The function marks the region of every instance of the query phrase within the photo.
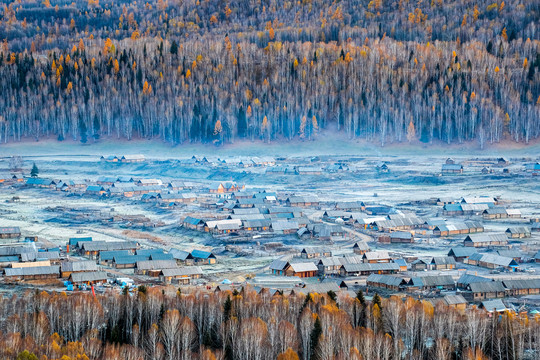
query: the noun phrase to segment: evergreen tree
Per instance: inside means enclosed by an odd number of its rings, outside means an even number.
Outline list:
[[[318,316],[316,316],[316,318],[313,329],[310,336],[311,358],[312,359],[317,359],[317,353],[316,351],[319,343],[320,337],[322,334],[322,328],[320,320]]]
[[[224,319],[223,322],[226,323],[230,318],[232,310],[232,302],[230,296],[227,296],[227,298],[224,303],[223,308],[223,315]]]
[[[37,166],[34,161],[33,166],[31,170],[31,177],[38,177],[39,173],[39,170]]]

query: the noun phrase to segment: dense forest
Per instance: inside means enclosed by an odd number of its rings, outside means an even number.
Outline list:
[[[36,359],[105,359],[110,360],[179,359],[302,360],[361,359],[474,360],[495,359],[500,360],[537,359],[540,351],[540,319],[509,313],[490,317],[487,312],[475,309],[463,313],[439,303],[397,298],[382,299],[376,294],[370,303],[360,291],[356,298],[338,296],[334,293],[291,296],[260,294],[248,289],[238,292],[164,295],[158,288],[142,288],[133,295],[113,293],[94,297],[89,294],[68,296],[64,293],[37,292],[19,297],[2,298],[0,302],[0,358],[24,360]]]
[[[381,144],[409,141],[459,143],[473,140],[482,145],[508,140],[526,143],[540,136],[540,2],[533,0],[484,1],[462,0],[331,1],[321,0],[284,1],[264,0],[194,0],[134,2],[105,0],[14,0],[0,0],[0,142],[47,138],[72,139],[86,143],[102,138],[137,139],[158,139],[174,144],[195,141],[225,143],[245,138],[266,141],[314,138],[322,130],[343,132],[347,136]]]

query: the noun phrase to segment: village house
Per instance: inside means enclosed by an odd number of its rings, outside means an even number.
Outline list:
[[[355,254],[362,255],[370,251],[370,249],[366,242],[360,241],[358,242],[356,242],[353,246],[353,251]]]
[[[272,231],[279,234],[293,234],[297,232],[299,228],[299,224],[295,221],[279,220],[275,221],[272,221],[271,226]]]
[[[411,232],[398,231],[397,231],[387,234],[379,236],[378,241],[382,243],[414,243],[414,237]]]
[[[301,258],[308,259],[310,259],[322,257],[328,257],[332,256],[332,254],[330,250],[325,250],[321,248],[303,248],[301,252],[300,253]]]
[[[81,255],[88,257],[92,259],[98,259],[99,255],[101,251],[126,250],[130,251],[132,253],[139,248],[139,244],[135,242],[131,241],[113,241],[109,242],[103,241],[92,241],[88,242],[86,241],[84,242],[79,242],[77,246],[79,247],[79,251]]]
[[[185,251],[177,249],[170,249],[168,254],[171,254],[176,261],[178,265],[193,265],[194,263],[194,259],[190,252]]]
[[[459,295],[446,295],[443,297],[443,301],[445,305],[455,309],[459,311],[463,312],[466,310],[468,303],[466,299],[461,295],[457,294]]]
[[[465,274],[461,275],[456,284],[458,288],[463,290],[467,289],[468,285],[472,283],[481,282],[489,282],[493,281],[492,279],[471,274],[465,273]]]
[[[508,312],[515,312],[515,310],[510,304],[510,306],[505,303],[502,299],[494,299],[492,300],[482,301],[479,307],[479,308],[484,310],[488,312],[489,313],[496,313],[500,314]]]
[[[175,284],[186,285],[190,284],[192,280],[200,278],[203,274],[202,269],[198,266],[192,266],[188,267],[183,267],[168,269],[162,269],[159,275],[160,281],[161,281],[167,284]]]
[[[137,154],[135,155],[125,155],[120,158],[120,161],[124,163],[131,163],[144,162],[145,160],[145,159],[144,155]]]
[[[508,239],[506,233],[484,233],[482,234],[471,234],[466,237],[463,243],[465,247],[482,247],[503,246],[508,246]]]
[[[507,234],[508,238],[514,239],[519,238],[530,238],[531,236],[531,230],[528,228],[524,226],[519,226],[515,227],[510,227],[504,232]]]
[[[430,263],[431,269],[434,270],[451,270],[455,268],[456,264],[455,260],[453,257],[447,256],[446,257],[442,256],[440,257],[433,257]]]
[[[135,266],[135,273],[139,275],[147,275],[153,277],[158,277],[160,273],[163,269],[172,269],[177,268],[177,264],[175,260],[147,260],[143,261],[138,261]]]
[[[287,261],[276,259],[269,266],[269,268],[273,276],[274,275],[285,276],[285,270],[288,268],[289,264]]]
[[[377,287],[384,288],[389,290],[396,291],[404,290],[407,282],[404,278],[396,276],[388,275],[372,274],[367,277],[366,283],[368,287]]]
[[[318,197],[315,195],[311,195],[307,196],[292,196],[287,198],[285,202],[287,207],[315,207],[319,206],[320,203]]]
[[[268,219],[254,219],[250,220],[243,220],[242,222],[244,231],[255,231],[260,232],[265,231],[269,231],[272,222]]]
[[[494,207],[484,210],[483,214],[483,218],[487,220],[506,218],[508,217],[508,215],[506,209],[502,207]]]
[[[119,160],[118,156],[110,155],[108,156],[101,156],[100,159],[101,161],[110,162],[118,162]]]
[[[225,234],[233,232],[236,232],[240,230],[242,226],[242,221],[239,219],[231,219],[227,220],[218,220],[206,221],[204,229],[207,232],[211,232],[215,234]]]
[[[524,257],[520,250],[514,249],[515,250],[510,249],[500,249],[502,250],[497,250],[497,255],[514,259],[517,262],[523,262]]]
[[[382,162],[381,162],[377,164],[375,168],[378,173],[388,173],[390,171],[388,165],[386,163]]]
[[[209,265],[214,264],[218,261],[216,257],[213,253],[205,251],[199,250],[192,250],[191,255],[194,259],[194,263],[196,264],[203,265],[201,264]]]
[[[27,179],[26,184],[30,186],[42,188],[46,188],[53,189],[56,187],[56,183],[54,180],[39,178],[32,177]]]
[[[117,178],[115,177],[101,176],[96,180],[96,184],[101,185],[107,185],[109,186],[114,184],[117,180]]]
[[[485,227],[479,222],[475,221],[462,221],[464,222],[456,221],[452,222],[446,222],[443,224],[436,225],[433,229],[433,235],[443,237],[462,234],[469,234],[483,232]]]
[[[540,294],[540,279],[519,279],[517,280],[502,280],[503,284],[506,289],[506,295],[511,296],[533,295]]]
[[[423,271],[427,270],[430,264],[429,261],[428,261],[421,259],[416,259],[418,260],[414,260],[411,264],[411,270],[414,271]]]
[[[392,260],[387,251],[370,251],[372,252],[367,252],[363,254],[363,259],[364,263],[388,263]]]
[[[305,262],[301,263],[290,263],[288,267],[285,270],[285,276],[294,276],[302,278],[309,277],[313,277],[317,276],[318,270],[317,266],[312,262]]]
[[[399,216],[393,217],[388,220],[378,220],[374,221],[371,225],[373,229],[382,232],[388,232],[408,230],[412,230],[420,227],[424,224],[424,220],[416,216],[412,215],[413,216]]]
[[[75,285],[83,285],[81,284],[92,285],[107,282],[107,273],[104,271],[93,271],[89,272],[83,272],[73,273],[70,275],[68,280]]]
[[[80,272],[93,271],[97,271],[98,269],[96,262],[89,260],[82,261],[66,261],[61,264],[61,276],[67,278],[73,273]]]
[[[81,237],[77,238],[69,238],[67,245],[67,250],[68,252],[73,251],[78,251],[81,247],[83,242],[90,242],[92,241],[92,237]]]
[[[345,259],[341,257],[329,257],[327,258],[323,258],[318,261],[317,266],[319,271],[319,275],[324,276],[334,276],[340,274],[340,270],[345,261]]]
[[[19,227],[0,227],[0,238],[3,239],[15,239],[20,237],[21,235],[21,231]]]
[[[189,216],[188,216],[183,220],[182,224],[184,227],[189,229],[202,231],[204,228],[205,223],[202,219],[196,218]]]
[[[510,218],[521,218],[522,216],[521,210],[517,209],[506,209],[507,217]]]
[[[473,254],[477,252],[476,249],[469,247],[452,247],[448,253],[448,256],[450,256],[454,258],[456,262],[461,262],[463,263],[467,259]]]
[[[463,172],[463,165],[459,164],[448,164],[446,163],[442,165],[442,169],[441,170],[442,174],[462,174]]]
[[[413,277],[410,280],[408,284],[410,290],[455,290],[455,283],[451,275],[430,275],[429,276]]]
[[[150,257],[146,255],[135,255],[129,254],[127,255],[115,256],[112,262],[112,266],[118,269],[128,269],[135,268],[137,262],[142,261],[150,260]]]
[[[100,196],[108,192],[106,190],[103,186],[99,185],[90,185],[86,188],[85,192],[86,194],[91,195],[95,195]]]
[[[345,277],[350,276],[358,276],[374,274],[394,274],[400,272],[400,266],[395,263],[391,262],[389,263],[351,263],[343,264],[340,270],[340,275]]]
[[[350,212],[359,212],[364,210],[365,206],[364,202],[360,201],[353,201],[349,202],[337,202],[334,209],[338,210]]]
[[[159,179],[140,179],[136,182],[137,186],[162,186],[163,184],[161,180]]]
[[[131,253],[127,250],[118,250],[116,251],[101,251],[99,255],[99,264],[109,266],[111,266],[115,257],[127,256]]]
[[[474,301],[479,301],[487,299],[501,298],[505,296],[505,287],[501,281],[491,281],[487,282],[474,282],[469,284],[466,289],[470,292],[464,292],[464,297]]]
[[[321,167],[314,167],[300,166],[295,168],[295,173],[298,175],[321,175],[323,171]]]
[[[30,267],[8,268],[4,268],[4,274],[7,280],[33,280],[54,279],[60,277],[60,266],[54,265],[52,266],[40,266]]]
[[[245,185],[239,185],[233,182],[222,182],[224,183],[215,184],[210,187],[209,190],[210,193],[219,194],[230,193],[237,192],[237,191],[245,189]]]
[[[475,254],[470,256],[467,262],[470,265],[475,265],[486,268],[491,269],[501,269],[511,271],[515,271],[519,266],[517,262],[513,258],[509,257],[500,256],[495,254]]]

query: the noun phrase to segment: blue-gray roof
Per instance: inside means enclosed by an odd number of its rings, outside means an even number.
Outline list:
[[[115,251],[104,251],[100,252],[100,260],[102,261],[106,261],[113,260],[115,256],[116,257],[129,256],[130,252],[127,250],[117,250]]]
[[[210,252],[208,252],[200,250],[193,250],[191,253],[191,254],[194,258],[205,259],[211,258],[215,258],[215,256]]]
[[[72,246],[77,245],[78,242],[92,241],[92,237],[82,237],[80,238],[70,238],[69,241],[69,245]]]

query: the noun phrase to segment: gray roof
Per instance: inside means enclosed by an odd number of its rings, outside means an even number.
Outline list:
[[[172,254],[173,258],[179,260],[184,261],[187,259],[191,259],[193,258],[189,252],[177,249],[170,249],[169,253]]]
[[[431,264],[436,265],[455,265],[456,263],[454,258],[449,256],[443,256],[439,257],[433,257]]]
[[[60,252],[58,251],[43,251],[41,252],[37,252],[36,255],[36,259],[44,259],[53,260],[60,259]]]
[[[531,231],[528,227],[522,226],[518,226],[514,227],[510,227],[505,231],[511,234],[530,234],[531,232]]]
[[[60,266],[38,266],[34,267],[10,268],[4,269],[6,276],[23,276],[42,275],[57,274],[59,277],[60,271]]]
[[[479,282],[490,282],[493,280],[488,278],[478,276],[471,274],[464,274],[458,279],[457,284],[462,284],[466,286],[470,284],[470,283]]]
[[[100,254],[100,260],[102,261],[113,260],[114,257],[122,256],[126,256],[130,255],[130,252],[127,250],[119,250],[115,251],[101,251]]]
[[[470,247],[454,247],[453,249],[452,247],[448,253],[448,256],[465,257],[466,257],[470,256],[478,251],[474,248]]]
[[[110,242],[102,241],[93,241],[89,242],[83,242],[77,245],[85,251],[102,251],[123,250],[129,250],[137,248],[137,243],[133,241],[114,241]]]
[[[308,284],[302,288],[302,287],[293,289],[294,292],[307,294],[308,293],[317,293],[321,294],[326,293],[330,291],[338,292],[341,290],[340,289],[337,283],[333,282],[323,282],[325,283]]]
[[[91,260],[83,260],[85,261],[63,262],[61,265],[61,271],[64,272],[74,272],[91,271],[95,271],[99,270],[95,262]]]
[[[392,263],[361,263],[357,264],[344,264],[343,269],[347,272],[356,272],[377,271],[399,271],[400,268],[398,264]]]
[[[433,276],[429,276],[415,277],[411,278],[409,283],[412,285],[422,287],[431,287],[444,286],[455,285],[453,278],[449,275],[439,275]]]
[[[472,241],[473,243],[492,242],[507,242],[508,239],[505,233],[483,233],[479,234],[470,234],[466,237],[465,241]]]
[[[488,282],[474,282],[469,284],[468,287],[472,292],[486,293],[495,292],[503,292],[506,290],[505,289],[502,282],[500,281],[492,281]]]
[[[147,260],[145,261],[138,261],[136,264],[137,269],[142,270],[156,270],[167,269],[176,268],[177,266],[176,261],[174,260]]]
[[[446,304],[448,305],[467,304],[467,300],[461,295],[445,295],[443,299]]]
[[[399,286],[406,283],[406,282],[402,277],[398,277],[390,275],[376,274],[373,274],[369,275],[366,281],[369,283],[373,282],[374,283],[378,283],[385,284],[388,286]]]
[[[489,300],[483,301],[481,306],[487,311],[490,312],[494,312],[492,311],[498,312],[507,310],[508,308],[504,302],[500,299],[492,299],[494,300]]]
[[[162,269],[161,272],[162,275],[167,277],[172,276],[185,276],[198,275],[202,275],[202,269],[198,266],[190,266],[188,267],[183,267],[167,269]]]
[[[318,269],[316,265],[312,262],[303,262],[301,263],[294,263],[290,264],[290,266],[293,270],[295,272],[317,271],[318,271]]]
[[[98,281],[102,281],[107,280],[107,273],[104,271],[94,271],[90,272],[86,272],[72,273],[70,276],[71,281],[75,283],[84,282]]]
[[[508,289],[540,289],[540,279],[523,279],[521,280],[503,280],[503,282],[504,286]]]

